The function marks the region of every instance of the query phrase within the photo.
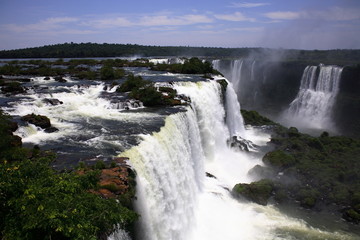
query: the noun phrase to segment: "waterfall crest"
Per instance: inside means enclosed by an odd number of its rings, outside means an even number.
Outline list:
[[[326,66],[321,64],[320,66],[307,66],[304,71],[301,81],[299,91],[295,99],[290,104],[289,108],[286,110],[285,115],[289,122],[295,121],[299,126],[303,126],[308,128],[323,129],[333,129],[334,127],[331,120],[332,110],[337,95],[339,91],[339,84],[343,68],[336,66]]]

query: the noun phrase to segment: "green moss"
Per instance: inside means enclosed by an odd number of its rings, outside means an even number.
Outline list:
[[[294,157],[290,154],[283,152],[285,151],[280,150],[276,150],[266,154],[263,158],[264,163],[269,164],[269,165],[280,169],[284,169],[289,167],[295,164],[296,161]]]
[[[261,116],[258,112],[254,111],[250,111],[242,109],[241,108],[241,113],[243,117],[245,124],[248,124],[254,126],[273,125],[277,125],[276,123],[265,117]]]
[[[249,200],[259,204],[262,205],[267,205],[268,199],[270,198],[274,188],[272,181],[265,179],[259,181],[248,184],[236,184],[233,189],[232,191],[236,194],[238,194],[244,197]]]

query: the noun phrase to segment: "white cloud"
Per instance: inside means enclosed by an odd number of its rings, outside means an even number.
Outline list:
[[[136,23],[136,25],[145,26],[172,26],[185,25],[189,25],[203,23],[211,23],[213,20],[205,15],[186,15],[180,16],[170,17],[166,15],[162,15],[158,16],[145,16],[141,18],[139,22]]]
[[[292,20],[300,18],[302,14],[301,12],[282,11],[281,11],[276,11],[278,12],[273,12],[265,13],[264,15],[269,18],[271,19],[278,20]]]
[[[77,22],[78,20],[77,18],[63,17],[59,18],[48,18],[37,23],[31,24],[22,24],[24,25],[16,24],[7,24],[3,25],[7,30],[15,32],[25,32],[42,31],[46,31],[63,28],[65,24],[71,23],[73,22]]]
[[[252,22],[256,20],[253,18],[249,18],[245,16],[245,15],[240,12],[236,12],[232,14],[219,14],[215,15],[216,18],[221,20],[232,21],[250,21]]]
[[[230,7],[235,8],[250,8],[259,7],[263,6],[270,5],[270,3],[255,3],[245,2],[241,2],[239,3],[232,3]]]
[[[132,22],[125,18],[121,17],[116,17],[118,18],[110,18],[95,20],[82,24],[85,25],[91,26],[97,28],[104,28],[123,27],[128,27],[134,25]]]
[[[245,27],[243,28],[232,28],[226,29],[226,31],[231,32],[237,31],[246,32],[260,32],[264,30],[264,28],[262,27]]]

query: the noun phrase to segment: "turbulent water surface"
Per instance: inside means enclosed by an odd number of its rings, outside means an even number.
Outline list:
[[[230,192],[235,183],[255,181],[258,177],[248,174],[249,170],[257,164],[262,164],[261,157],[263,153],[247,152],[229,148],[227,142],[233,136],[238,136],[252,141],[259,146],[265,145],[270,136],[260,129],[245,128],[239,111],[240,107],[232,84],[228,85],[226,95],[222,96],[221,86],[215,81],[198,81],[200,77],[177,74],[162,74],[158,72],[130,69],[151,80],[170,81],[179,94],[187,95],[192,100],[189,106],[155,109],[143,108],[141,104],[130,102],[123,95],[115,94],[114,89],[101,82],[77,81],[71,79],[66,83],[57,83],[52,79],[47,81],[42,78],[35,78],[27,85],[31,90],[26,94],[11,98],[1,96],[1,102],[5,110],[16,118],[31,113],[49,116],[52,124],[60,130],[54,133],[46,133],[32,125],[22,125],[16,133],[23,138],[24,143],[30,145],[39,144],[42,148],[55,150],[59,156],[58,167],[65,167],[71,164],[76,164],[79,160],[86,161],[109,158],[117,155],[129,157],[131,166],[137,171],[137,190],[136,209],[141,216],[136,229],[137,239],[154,240],[251,239],[356,239],[356,236],[324,227],[318,228],[311,227],[306,221],[284,215],[274,205],[263,206],[235,199]],[[119,231],[108,239],[124,240],[130,238],[124,231]],[[58,99],[64,104],[53,105],[43,102],[45,98]]]

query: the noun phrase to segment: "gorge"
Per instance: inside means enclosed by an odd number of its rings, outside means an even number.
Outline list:
[[[350,226],[343,222],[320,220],[318,225],[311,225],[306,220],[289,215],[279,210],[275,204],[264,206],[234,197],[231,189],[238,183],[249,183],[260,179],[260,175],[248,173],[257,165],[264,165],[261,158],[272,148],[268,144],[271,132],[266,128],[246,126],[240,112],[240,106],[273,115],[282,113],[287,109],[295,114],[302,106],[295,108],[296,102],[303,102],[301,90],[306,91],[317,83],[330,71],[339,76],[342,68],[331,66],[314,66],[285,64],[285,68],[290,65],[298,79],[288,72],[279,71],[283,66],[279,63],[264,63],[258,60],[239,59],[241,60],[213,60],[213,66],[226,76],[227,80],[220,76],[210,76],[214,79],[205,79],[198,75],[150,71],[146,68],[128,67],[124,69],[147,80],[158,82],[157,88],[170,87],[176,90],[181,99],[189,99],[188,103],[176,106],[144,107],[139,103],[132,102],[107,82],[84,80],[67,77],[65,83],[56,82],[54,78],[33,77],[30,82],[22,84],[28,88],[28,93],[12,96],[1,95],[2,108],[20,123],[19,117],[27,114],[34,113],[48,116],[59,132],[47,133],[31,124],[23,124],[15,133],[23,138],[23,144],[31,146],[37,143],[41,148],[55,150],[59,156],[53,166],[60,169],[70,165],[76,165],[78,160],[86,162],[93,162],[99,159],[108,160],[111,156],[128,157],[129,163],[137,173],[136,178],[137,182],[135,208],[140,215],[140,219],[136,226],[135,239],[265,239],[356,239],[359,233],[357,227]],[[233,137],[251,141],[254,147],[249,146],[249,152],[232,147],[229,143]],[[129,239],[130,235],[120,230],[109,239]],[[43,99],[58,99],[63,103],[55,105],[44,103]],[[280,75],[284,76],[275,85],[273,79]],[[324,119],[326,114],[316,117]],[[337,90],[336,83],[331,90]],[[325,104],[332,104],[328,99]],[[220,83],[225,80],[226,86]]]

